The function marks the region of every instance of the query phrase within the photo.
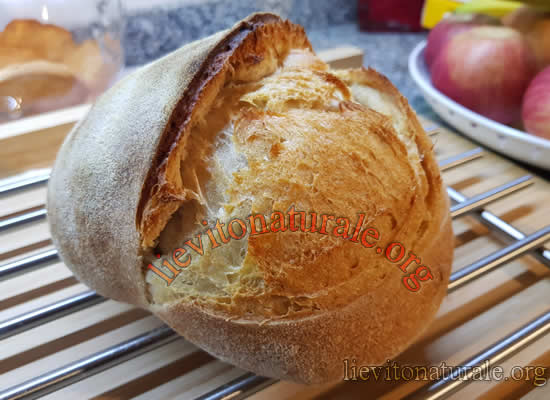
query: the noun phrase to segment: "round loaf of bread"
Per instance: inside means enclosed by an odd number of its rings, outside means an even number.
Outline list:
[[[452,260],[453,242],[449,204],[430,141],[404,97],[386,78],[372,69],[332,70],[316,57],[302,28],[271,14],[254,14],[227,30],[188,45],[132,73],[99,98],[86,117],[69,134],[59,152],[48,187],[48,217],[54,242],[63,260],[79,279],[102,295],[148,309],[190,341],[223,360],[262,375],[310,383],[338,380],[344,375],[344,359],[355,359],[358,365],[379,365],[403,351],[423,332],[433,318],[445,294]]]

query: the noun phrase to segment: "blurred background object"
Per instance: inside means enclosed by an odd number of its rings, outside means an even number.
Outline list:
[[[0,122],[6,122],[18,118],[91,101],[106,89],[123,66],[123,47],[121,43],[124,27],[121,6],[119,0],[86,0],[77,2],[56,0],[24,0],[20,1],[0,0]]]
[[[383,1],[375,0],[358,0],[359,18],[359,25],[361,30],[370,31],[412,31],[416,32],[422,30],[421,21],[422,8],[425,0],[387,0]]]

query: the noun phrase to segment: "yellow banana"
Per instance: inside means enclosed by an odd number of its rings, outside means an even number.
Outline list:
[[[434,27],[446,14],[452,12],[461,5],[461,2],[457,0],[425,0],[423,8],[422,17],[421,22],[423,27],[430,29]]]
[[[455,13],[473,13],[484,14],[499,18],[504,16],[520,7],[524,5],[523,3],[518,1],[496,0],[473,0],[462,5],[455,9]]]
[[[503,17],[521,7],[529,6],[538,10],[550,12],[550,0],[452,0],[426,0],[424,6],[422,16],[422,26],[431,30],[446,14],[452,12],[470,14],[483,14],[498,18]]]

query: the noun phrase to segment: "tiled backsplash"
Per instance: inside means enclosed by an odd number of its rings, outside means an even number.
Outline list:
[[[353,22],[357,19],[357,0],[201,0],[167,0],[148,7],[153,2],[142,0],[128,0],[123,3],[126,9],[126,29],[124,37],[126,65],[138,65],[155,59],[189,42],[232,26],[238,20],[254,12],[263,11],[273,12],[302,25],[308,30],[321,30],[329,26]]]

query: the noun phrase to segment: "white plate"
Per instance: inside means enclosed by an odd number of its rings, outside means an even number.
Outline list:
[[[424,52],[426,40],[415,47],[409,58],[409,71],[413,79],[420,88],[426,100],[438,115],[461,132],[488,147],[511,157],[550,171],[550,141],[545,139],[534,136],[486,118],[466,108],[452,100],[438,90],[432,85],[429,73],[424,60]]]

